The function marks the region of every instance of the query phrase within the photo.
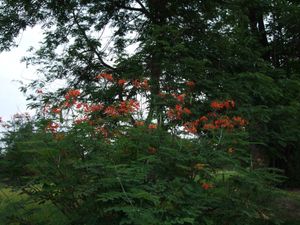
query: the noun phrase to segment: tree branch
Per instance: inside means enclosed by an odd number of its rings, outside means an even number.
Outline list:
[[[74,18],[74,22],[75,22],[79,30],[83,36],[85,41],[86,41],[91,51],[95,53],[98,59],[101,63],[102,64],[104,64],[102,65],[108,68],[108,69],[115,70],[115,68],[104,62],[104,61],[101,55],[96,49],[91,42],[85,31],[83,30],[80,24],[77,19],[76,14],[75,16],[74,10],[72,13]]]
[[[143,4],[140,0],[136,0],[137,2],[144,11],[145,14],[150,18],[151,18],[151,14],[150,13]]]

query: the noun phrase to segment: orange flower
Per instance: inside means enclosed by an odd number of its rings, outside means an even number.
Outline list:
[[[204,130],[211,130],[216,129],[216,126],[214,124],[208,123],[209,124],[205,124],[203,127]]]
[[[190,115],[192,113],[190,109],[186,108],[183,108],[183,112],[186,114]]]
[[[89,109],[87,109],[91,112],[101,111],[104,107],[104,105],[102,104],[96,104],[98,105],[93,105],[89,106]]]
[[[214,101],[213,102],[212,101],[210,105],[211,107],[212,108],[218,110],[223,108],[224,106],[224,104],[222,102]]]
[[[79,109],[84,105],[82,103],[78,103],[77,105],[76,103],[76,108]]]
[[[69,89],[68,94],[70,97],[74,97],[74,98],[79,96],[80,94],[80,90],[76,89],[74,90],[70,90]]]
[[[126,113],[124,114],[131,113],[132,113],[138,110],[139,108],[139,104],[136,100],[132,99],[128,100],[130,101],[124,101],[120,102],[120,104],[118,110],[121,113]]]
[[[232,100],[227,100],[223,103],[225,108],[228,109],[236,107],[235,106],[235,102]]]
[[[118,85],[123,86],[126,82],[126,80],[125,79],[121,79],[118,81]]]
[[[233,125],[230,120],[226,115],[225,117],[214,121],[216,128],[220,128],[218,127],[225,128],[233,128]]]
[[[208,121],[208,118],[205,116],[203,116],[199,118],[200,123],[201,122]]]
[[[206,190],[213,188],[213,185],[209,183],[203,183],[202,186],[203,189]]]
[[[190,133],[195,134],[197,133],[197,128],[194,122],[187,122],[183,125],[185,130],[186,131]]]
[[[105,109],[104,114],[105,114],[112,117],[115,117],[119,116],[119,112],[117,110],[114,106],[109,106]]]
[[[137,80],[133,80],[132,83],[135,88],[140,88],[141,86],[141,85],[140,81],[136,79]]]
[[[152,129],[157,129],[157,125],[155,124],[150,124],[148,127],[148,128],[154,130]]]
[[[138,126],[136,127],[140,126],[144,126],[144,122],[142,121],[137,121],[135,122],[135,126]]]
[[[61,110],[60,108],[53,108],[52,111],[53,113],[58,114],[62,111]]]
[[[98,75],[97,74],[96,79],[101,79],[102,78],[112,82],[113,80],[113,76],[110,74],[106,73],[102,73]]]
[[[247,123],[248,122],[244,119],[238,116],[234,116],[236,117],[233,117],[233,121],[234,121],[236,125],[243,126],[245,126]]]
[[[178,101],[183,103],[184,101],[184,99],[186,95],[185,94],[181,94],[181,95],[176,96],[176,98]]]
[[[182,118],[182,114],[185,114],[190,115],[192,112],[187,108],[182,108],[182,106],[178,104],[176,104],[175,107],[175,109],[170,109],[167,111],[167,115],[169,118],[169,119],[173,120],[177,119],[178,120]]]

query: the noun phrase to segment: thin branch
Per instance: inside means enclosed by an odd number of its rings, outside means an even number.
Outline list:
[[[91,42],[89,38],[84,30],[81,26],[77,19],[76,14],[75,16],[74,10],[72,13],[74,18],[74,22],[75,22],[78,28],[83,36],[89,47],[91,51],[95,53],[99,61],[106,67],[112,70],[115,70],[115,68],[104,62],[104,61],[101,55],[96,49]]]
[[[143,4],[140,0],[136,0],[137,2],[143,10],[146,15],[150,18],[151,18],[151,14],[150,13]]]

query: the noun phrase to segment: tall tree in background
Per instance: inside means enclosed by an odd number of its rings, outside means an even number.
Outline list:
[[[13,46],[14,38],[27,27],[39,25],[45,30],[41,48],[34,52],[33,56],[24,59],[27,63],[41,66],[41,73],[45,77],[29,84],[23,91],[45,88],[50,83],[60,79],[66,81],[67,87],[54,92],[48,91],[41,99],[35,95],[30,96],[32,106],[37,107],[56,102],[64,96],[68,87],[78,88],[89,94],[85,96],[86,101],[111,103],[124,97],[116,87],[110,87],[108,92],[102,92],[103,87],[94,76],[100,72],[111,72],[119,78],[137,80],[149,79],[150,90],[146,95],[148,109],[147,120],[148,125],[155,118],[160,126],[164,126],[165,108],[157,94],[163,91],[169,93],[181,93],[186,90],[185,82],[191,80],[195,81],[194,94],[190,101],[194,111],[206,112],[207,108],[203,104],[206,100],[234,98],[241,107],[243,114],[253,123],[250,129],[253,152],[259,152],[257,158],[262,158],[266,153],[274,165],[284,169],[293,179],[297,176],[292,174],[295,169],[293,158],[297,153],[299,134],[297,130],[299,123],[299,45],[299,3],[295,1],[200,1],[171,1],[163,0],[133,1],[129,0],[115,1],[1,1],[0,10],[0,20],[1,28],[0,37],[2,50],[7,50]],[[132,89],[128,96],[136,95],[136,90]],[[134,51],[128,51],[132,44]],[[109,32],[111,38],[105,38]]]

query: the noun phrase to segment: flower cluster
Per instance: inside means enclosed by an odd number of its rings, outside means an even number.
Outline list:
[[[235,107],[235,102],[232,100],[226,100],[223,102],[215,101],[211,102],[210,106],[212,106],[210,107],[216,110],[227,109],[231,109]]]
[[[107,80],[107,81],[111,81],[112,82],[114,80],[112,74],[104,73],[102,73],[98,75],[97,74],[96,79],[102,79],[100,78]]]
[[[202,186],[203,189],[206,190],[213,188],[213,185],[210,183],[203,183]]]
[[[50,131],[52,133],[56,133],[58,128],[59,128],[59,124],[51,121],[47,124],[46,129],[46,131]]]
[[[182,119],[182,115],[189,115],[191,114],[191,110],[185,107],[182,107],[182,105],[176,104],[174,109],[170,109],[167,111],[167,115],[170,120],[178,120]]]
[[[218,114],[215,112],[209,112],[207,115],[199,117],[199,118],[193,121],[188,122],[184,123],[184,130],[189,133],[195,134],[199,132],[201,130],[208,131],[218,129],[226,129],[231,130],[235,127],[243,127],[247,125],[247,121],[241,117],[239,116],[235,116],[231,118],[229,116]],[[227,100],[223,102],[215,101],[213,101],[210,105],[213,110],[230,109],[234,108],[236,103],[232,100]]]
[[[76,104],[77,99],[80,95],[80,93],[81,95],[80,90],[76,89],[74,90],[69,90],[65,96],[65,100],[66,100],[65,104],[65,108],[66,106],[67,108],[75,104]]]

